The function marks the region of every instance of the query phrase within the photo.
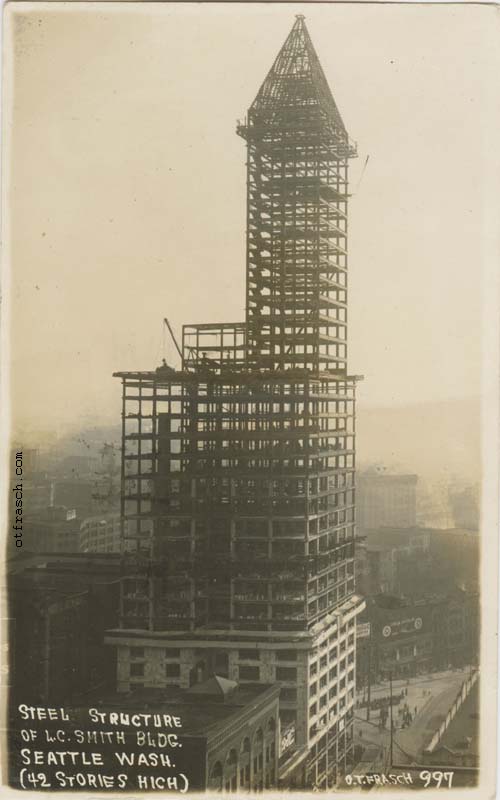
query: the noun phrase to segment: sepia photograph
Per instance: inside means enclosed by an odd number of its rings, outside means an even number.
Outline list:
[[[498,9],[492,3],[12,2],[4,6],[3,65],[2,460],[2,793],[137,797],[149,793],[238,795],[385,794],[400,798],[413,791],[477,799],[495,797],[497,719],[499,294],[500,64]]]

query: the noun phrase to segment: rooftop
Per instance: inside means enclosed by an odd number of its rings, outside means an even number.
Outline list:
[[[244,709],[255,710],[262,704],[274,701],[279,696],[279,685],[251,684],[239,685],[218,676],[214,676],[201,684],[196,685],[187,690],[172,687],[159,689],[139,689],[126,694],[115,694],[104,697],[100,702],[95,704],[99,711],[106,712],[117,711],[127,713],[142,713],[167,714],[180,717],[182,725],[181,732],[185,735],[213,735],[226,725],[232,717],[238,717]],[[215,684],[227,688],[226,684],[233,684],[232,691],[225,695],[222,703],[216,697],[210,698],[208,689],[214,689]],[[87,709],[76,709],[72,715],[76,717],[86,714]]]

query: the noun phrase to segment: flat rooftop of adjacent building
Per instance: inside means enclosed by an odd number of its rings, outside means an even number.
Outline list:
[[[38,581],[49,580],[51,575],[53,579],[64,579],[71,580],[73,575],[79,580],[91,580],[95,583],[105,583],[118,580],[122,573],[121,557],[119,553],[67,553],[53,552],[31,553],[27,552],[8,559],[6,573],[12,581],[17,577]]]
[[[213,677],[188,689],[171,688],[153,689],[137,689],[125,694],[113,694],[94,702],[94,707],[103,712],[145,713],[164,714],[180,717],[182,725],[176,732],[191,736],[212,735],[227,724],[231,718],[240,716],[244,710],[252,711],[265,704],[273,702],[279,696],[279,684],[247,684],[241,685],[218,676]]]
[[[370,472],[366,472],[362,472],[358,474],[358,481],[382,482],[391,482],[418,483],[418,474],[394,473],[384,473]]]

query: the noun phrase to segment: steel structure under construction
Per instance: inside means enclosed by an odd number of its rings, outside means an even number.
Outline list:
[[[181,369],[164,366],[150,372],[117,373],[123,384],[122,524],[127,546],[121,604],[121,627],[108,633],[108,641],[118,647],[118,688],[125,691],[136,686],[187,686],[213,673],[243,682],[280,683],[281,753],[276,785],[331,788],[350,764],[355,696],[355,618],[364,605],[355,592],[354,564],[355,378],[347,374],[347,238],[348,160],[355,154],[302,17],[298,18],[238,131],[248,148],[246,318],[242,323],[183,326]],[[240,753],[240,769],[223,785],[230,790],[259,789],[270,783],[265,757],[257,742],[251,753]]]

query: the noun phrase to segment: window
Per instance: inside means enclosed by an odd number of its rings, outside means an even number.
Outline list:
[[[325,655],[321,657],[320,662],[320,669],[322,669],[327,666],[327,655]]]
[[[281,689],[280,696],[281,701],[296,701],[297,697],[297,690],[290,688]]]
[[[278,661],[297,661],[297,651],[293,650],[278,650],[276,656]]]
[[[239,678],[243,680],[258,681],[260,676],[260,672],[259,667],[253,666],[239,666]]]
[[[238,658],[241,660],[245,660],[260,661],[260,652],[257,650],[246,649],[248,650],[238,650]]]
[[[133,677],[143,677],[144,675],[144,664],[142,663],[131,663],[130,666],[130,676]]]
[[[175,678],[180,676],[180,665],[178,664],[167,664],[166,667],[166,677],[169,678]]]
[[[133,658],[144,658],[145,654],[144,649],[143,647],[131,647],[130,650],[130,657]]]
[[[276,679],[282,681],[295,681],[297,678],[297,669],[289,667],[276,667]]]
[[[165,658],[168,659],[175,658],[179,658],[180,656],[180,650],[175,648],[166,648],[165,651]]]
[[[309,672],[310,676],[312,676],[316,675],[317,671],[317,663],[315,662],[311,664],[310,665]]]

